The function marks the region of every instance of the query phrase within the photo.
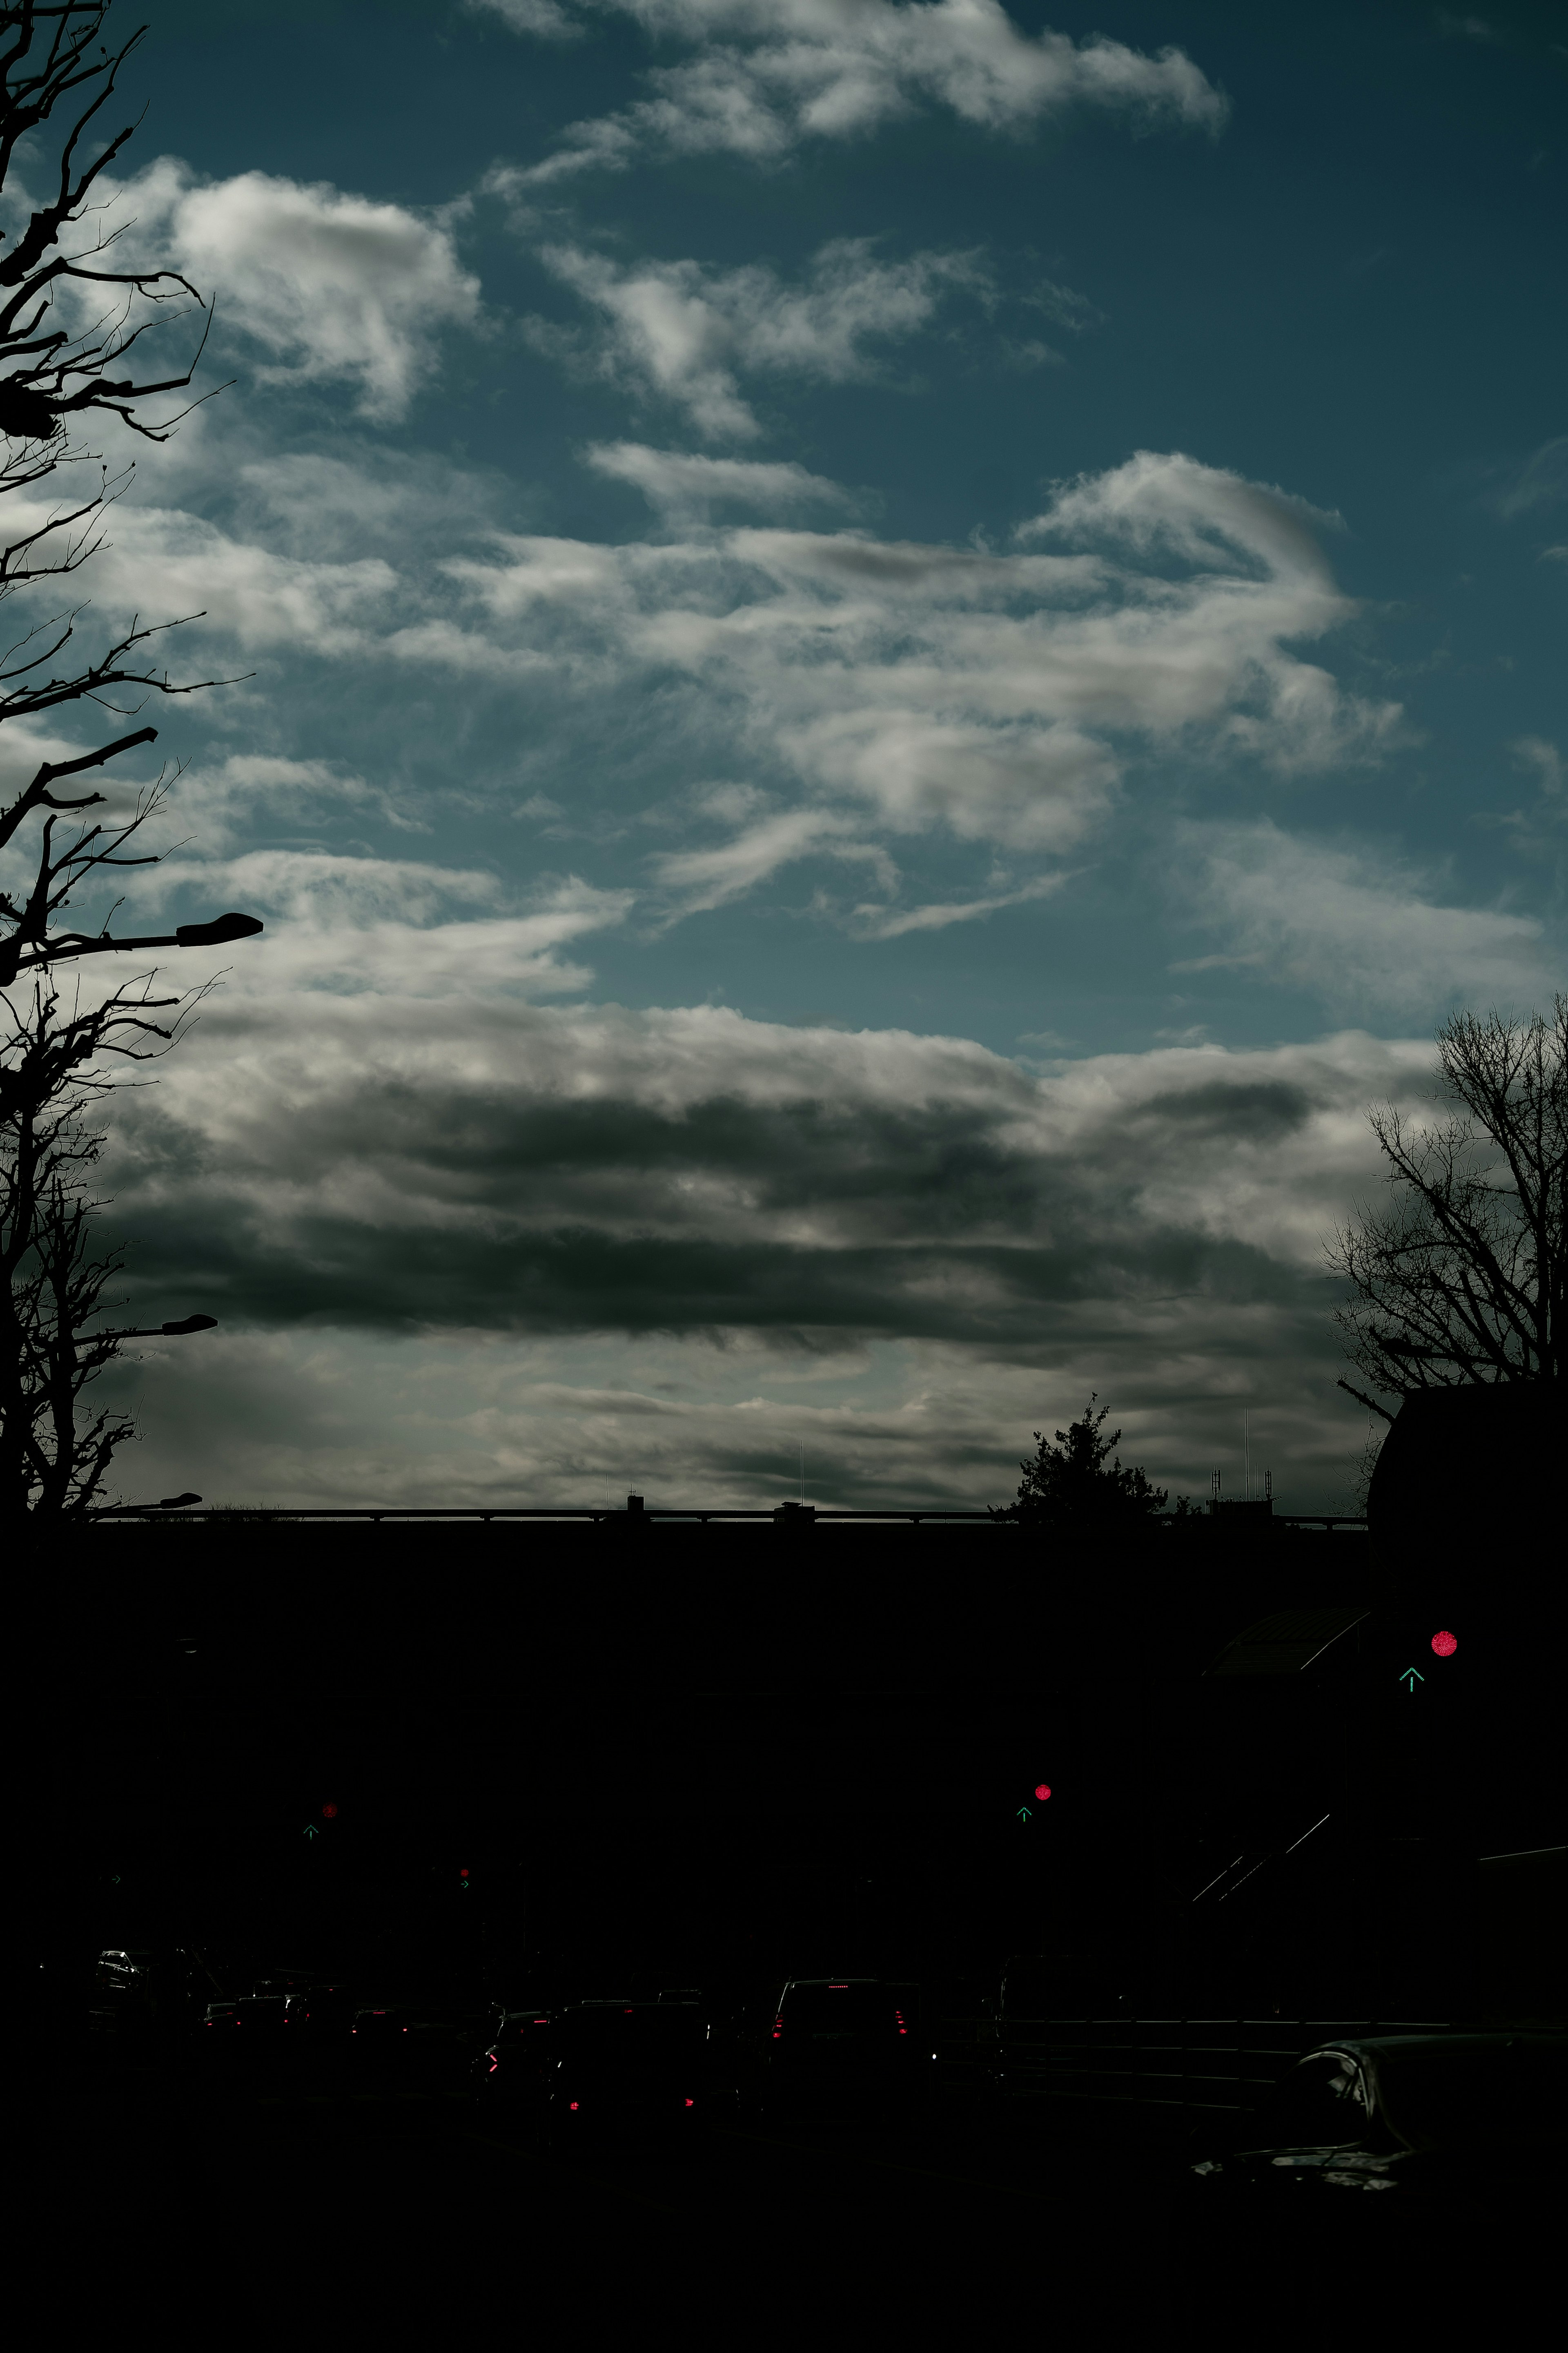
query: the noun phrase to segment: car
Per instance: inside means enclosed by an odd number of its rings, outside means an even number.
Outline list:
[[[636,2149],[696,2158],[709,2155],[716,2097],[706,2020],[694,2006],[638,2002],[585,2001],[561,2009],[539,2035],[521,2080],[521,2111],[540,2148],[558,2159]]]
[[[363,1999],[350,1989],[331,1982],[317,1982],[289,1992],[286,1999],[286,2020],[295,2038],[315,2042],[345,2040],[353,2029]]]
[[[498,2122],[537,2104],[539,2081],[550,2057],[550,2029],[556,2012],[541,2003],[514,2009],[497,2005],[490,2040],[483,2052],[472,2061],[469,2070],[470,2094],[480,2116]]]
[[[93,2012],[110,2030],[125,2037],[165,2034],[200,2026],[209,2002],[225,1991],[203,1953],[193,1947],[132,1949],[105,1948],[97,1957],[94,1972]]]
[[[1510,2200],[1536,2188],[1561,2195],[1568,2181],[1568,2035],[1521,2031],[1358,2037],[1318,2048],[1291,2068],[1247,2135],[1249,2146],[1191,2163],[1190,2175],[1210,2191],[1289,2198],[1398,2193],[1403,2203],[1495,2191]]]
[[[849,1977],[787,1979],[744,2042],[740,2094],[742,2116],[758,2123],[787,2116],[854,2113],[908,2119],[920,2113],[935,2088],[936,2063],[922,2027],[919,1987],[905,1982]]]

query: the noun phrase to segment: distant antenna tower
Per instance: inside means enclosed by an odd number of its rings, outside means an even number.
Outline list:
[[[1250,1481],[1249,1425],[1248,1417],[1244,1411],[1244,1500],[1249,1503],[1253,1499]]]
[[[1264,1500],[1271,1503],[1271,1470],[1266,1468],[1264,1472]]]
[[[1221,1471],[1216,1468],[1211,1472],[1211,1499],[1217,1503],[1220,1497],[1221,1490]]]
[[[800,1461],[799,1480],[799,1503],[804,1506],[805,1501],[805,1476],[804,1439],[799,1443]]]

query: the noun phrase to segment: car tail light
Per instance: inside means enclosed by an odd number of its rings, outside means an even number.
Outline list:
[[[575,2101],[572,2101],[569,2105],[571,2112],[578,2112],[579,2106],[579,2103]]]
[[[783,2031],[783,2023],[782,2017],[776,2017],[772,2031],[772,2039],[776,2040],[781,2038]]]
[[[694,2106],[695,2103],[692,2097],[686,2097],[684,2103],[685,2107],[689,2109]]]

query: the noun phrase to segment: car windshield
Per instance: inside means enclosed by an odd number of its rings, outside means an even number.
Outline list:
[[[1568,2087],[1568,2048],[1521,2042],[1495,2045],[1435,2044],[1414,2050],[1379,2052],[1377,2064],[1382,2104],[1395,2132],[1411,2140],[1439,2143],[1481,2137],[1528,2137],[1562,2134]]]
[[[879,1983],[850,1982],[842,1984],[812,1984],[790,1986],[784,1992],[780,2013],[786,2029],[798,2028],[815,2034],[869,2035],[897,2031],[900,2006],[907,2021],[910,2005],[897,2002],[892,1989]]]

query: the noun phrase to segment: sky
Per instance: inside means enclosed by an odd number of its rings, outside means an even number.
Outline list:
[[[104,1388],[139,1418],[116,1493],[257,1504],[776,1504],[979,1505],[1010,1498],[1021,1457],[1097,1395],[1152,1479],[1193,1495],[1270,1470],[1279,1509],[1351,1510],[1368,1418],[1342,1390],[1324,1242],[1382,1185],[1368,1105],[1428,1110],[1433,1029],[1456,1005],[1525,1015],[1563,985],[1568,468],[1563,227],[1568,37],[1552,7],[1121,5],[1102,14],[990,0],[227,0],[224,9],[153,1],[124,93],[146,115],[104,195],[125,251],[186,274],[216,305],[198,389],[226,385],[138,463],[90,575],[84,629],[199,613],[165,648],[171,676],[237,681],[147,712],[162,734],[117,793],[175,766],[155,866],[128,878],[122,929],[252,911],[266,934],[229,953],[179,1049],[113,1099],[102,1178],[137,1319],[215,1313],[218,1332],[142,1348]],[[9,769],[98,740],[82,717],[0,745]]]

